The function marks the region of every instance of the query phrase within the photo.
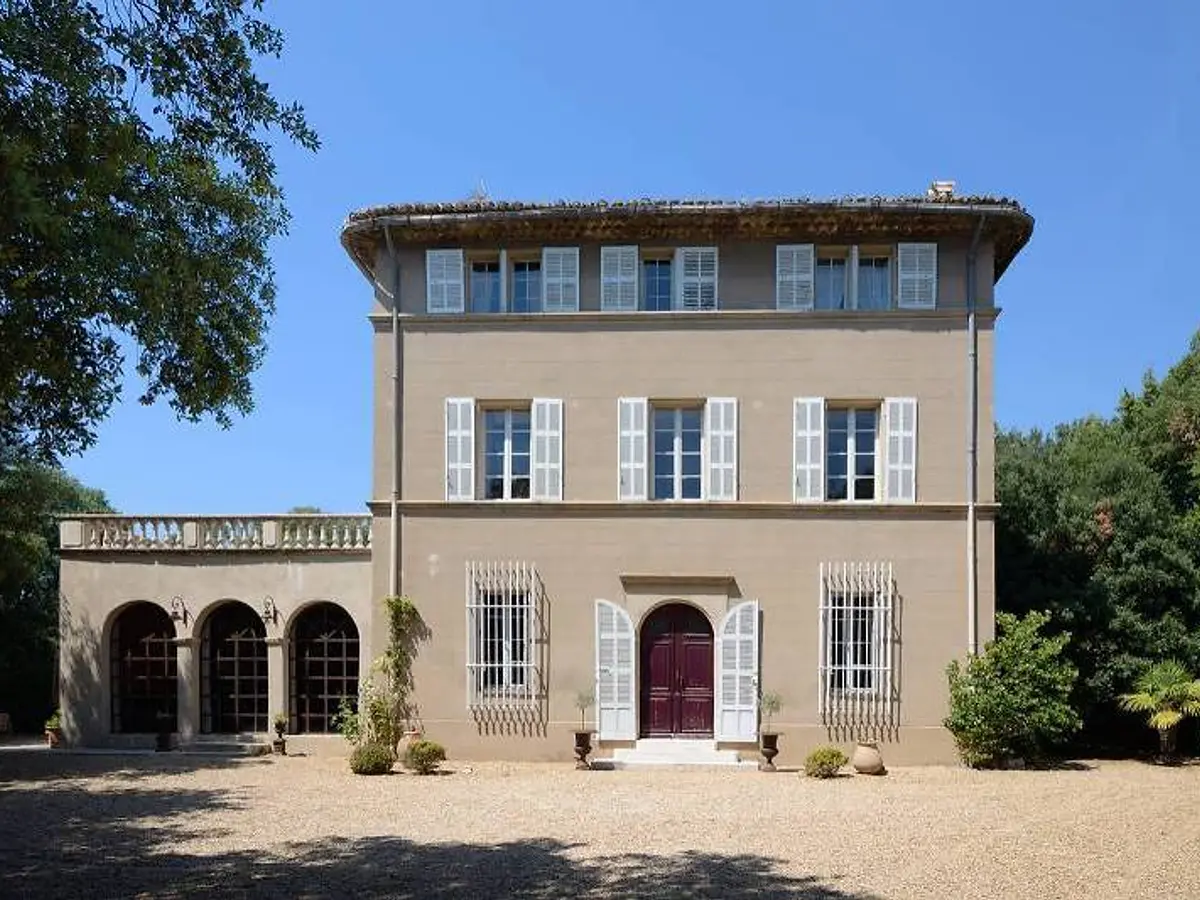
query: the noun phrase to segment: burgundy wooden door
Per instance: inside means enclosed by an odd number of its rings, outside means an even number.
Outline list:
[[[677,736],[711,737],[713,733],[713,632],[706,618],[699,610],[685,604],[671,604],[655,610],[642,626],[640,643],[641,699],[640,719],[642,736],[653,737]]]

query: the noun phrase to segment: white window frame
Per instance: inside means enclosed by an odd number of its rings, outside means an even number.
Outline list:
[[[824,412],[823,458],[824,482],[821,490],[825,500],[835,503],[878,503],[883,498],[884,462],[881,457],[881,433],[883,429],[883,411],[881,405],[865,403],[851,404],[827,403]],[[873,454],[874,459],[873,496],[867,500],[854,498],[855,462],[857,453],[855,419],[858,412],[874,411],[875,423]],[[829,427],[830,412],[847,412],[847,497],[837,500],[829,496]]]
[[[672,274],[674,299],[674,310],[679,311],[712,311],[720,309],[719,290],[719,254],[717,246],[693,246],[676,248]],[[695,285],[697,290],[697,305],[693,307],[686,305],[685,294],[689,285]],[[687,261],[690,254],[696,254],[697,272],[689,276],[687,272]],[[711,306],[704,305],[703,298],[704,288],[710,284],[712,289],[712,301]],[[705,256],[711,256],[712,264],[712,276],[703,274]]]
[[[479,500],[486,502],[529,502],[533,498],[534,466],[534,417],[532,405],[498,405],[477,404],[477,415],[480,421],[475,428],[481,439],[476,451],[478,457],[476,493]],[[513,412],[522,412],[528,414],[530,421],[530,450],[529,497],[512,497],[513,479]],[[504,412],[504,441],[502,479],[502,498],[491,498],[487,496],[487,436],[486,417],[488,413]]]
[[[464,251],[459,248],[454,249],[427,249],[426,254],[426,312],[432,314],[463,314],[465,307],[465,268]]]
[[[540,707],[545,697],[543,653],[547,644],[544,588],[535,566],[529,563],[511,561],[471,562],[466,563],[467,664],[467,705],[469,709],[528,709]],[[500,659],[490,658],[491,648],[499,646]],[[498,627],[492,616],[497,607],[501,610]],[[490,601],[495,597],[503,598],[499,604]],[[521,629],[513,628],[516,621],[521,621]]]
[[[708,500],[708,457],[706,445],[708,433],[707,422],[707,400],[698,402],[658,403],[650,402],[647,417],[647,496],[651,501],[662,503],[680,502],[693,503]],[[656,412],[669,410],[674,412],[672,456],[673,465],[672,482],[673,497],[668,498],[656,498],[654,485],[656,480],[654,466],[656,454],[654,444],[654,423]],[[699,411],[701,422],[700,445],[700,496],[696,498],[685,498],[681,497],[683,480],[682,465],[683,454],[682,445],[682,415],[685,410]]]
[[[881,726],[893,724],[895,711],[895,670],[897,658],[895,630],[897,597],[892,562],[828,562],[820,564],[819,587],[818,710],[824,724]],[[854,611],[865,610],[870,616],[867,641],[863,644],[853,640]],[[835,663],[835,621],[841,621],[842,663]],[[855,651],[865,647],[866,663],[853,661]],[[854,675],[868,675],[866,686],[854,686]]]

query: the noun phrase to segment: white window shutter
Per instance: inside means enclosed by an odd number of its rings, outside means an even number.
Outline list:
[[[618,499],[624,501],[647,500],[647,442],[648,402],[646,398],[618,398],[618,438],[619,482]]]
[[[719,632],[719,645],[717,649],[719,713],[716,740],[753,741],[757,739],[758,721],[759,670],[758,652],[759,646],[759,611],[757,601],[747,601],[734,606],[724,617]]]
[[[577,311],[579,306],[579,249],[575,247],[543,248],[542,268],[543,312],[564,312]]]
[[[533,399],[531,405],[531,461],[532,483],[531,498],[536,501],[561,501],[563,496],[562,471],[563,441],[563,401],[559,399]]]
[[[776,249],[776,302],[778,310],[811,310],[814,304],[815,290],[815,248],[813,244],[802,244],[798,245],[779,245]]]
[[[601,248],[601,309],[605,311],[636,311],[638,307],[638,246],[607,246]]]
[[[885,462],[885,495],[887,502],[912,503],[916,501],[917,429],[917,400],[913,398],[887,398],[884,402],[884,424],[886,437]]]
[[[473,398],[447,398],[445,402],[446,478],[446,501],[469,501],[474,499],[474,455],[475,449],[474,434],[475,406]]]
[[[934,243],[900,243],[897,248],[897,259],[898,281],[897,304],[899,308],[918,309],[932,309],[936,308],[938,275],[938,245]]]
[[[683,247],[676,250],[675,266],[678,276],[675,280],[676,287],[675,308],[683,310],[717,310],[718,260],[716,247]]]
[[[734,501],[738,499],[738,404],[736,398],[708,398],[705,407],[705,429],[707,474],[706,499],[716,501]]]
[[[462,313],[464,309],[464,257],[462,249],[430,249],[426,253],[427,299],[427,313]]]
[[[595,649],[596,667],[595,692],[599,740],[634,740],[637,736],[635,704],[634,629],[629,615],[621,608],[605,600],[597,600],[595,606]]]
[[[820,502],[825,497],[824,473],[824,398],[794,398],[794,502]]]

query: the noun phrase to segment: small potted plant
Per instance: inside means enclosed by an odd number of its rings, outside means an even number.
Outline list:
[[[60,712],[57,708],[46,721],[44,726],[46,742],[49,747],[54,748],[59,746],[62,740],[61,717]]]
[[[780,711],[782,704],[782,698],[777,692],[767,691],[762,693],[759,699],[759,708],[764,721],[760,729],[760,751],[764,759],[759,767],[761,771],[777,771],[773,761],[778,752],[778,742],[779,734],[771,729],[771,718]]]
[[[594,694],[590,691],[579,691],[576,696],[575,705],[579,709],[581,718],[580,727],[575,733],[574,751],[577,758],[576,769],[591,769],[590,765],[587,760],[587,756],[592,752],[591,737],[591,731],[586,728],[586,711],[594,705]]]
[[[159,752],[171,750],[171,736],[175,718],[168,710],[160,710],[156,715],[156,725],[155,748]]]
[[[273,722],[273,726],[276,736],[272,743],[272,749],[275,754],[282,755],[286,755],[286,741],[284,736],[288,725],[288,715],[279,711],[274,717]]]

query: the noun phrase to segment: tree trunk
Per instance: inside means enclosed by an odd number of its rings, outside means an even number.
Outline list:
[[[1163,759],[1169,761],[1174,759],[1176,746],[1176,727],[1172,727],[1159,729],[1160,745],[1160,754]]]

